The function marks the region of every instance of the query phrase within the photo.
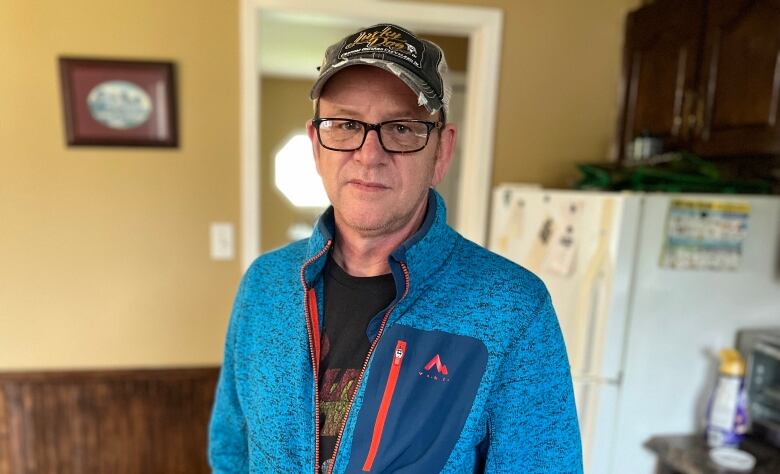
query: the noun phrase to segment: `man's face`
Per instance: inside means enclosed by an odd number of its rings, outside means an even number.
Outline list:
[[[369,132],[362,147],[358,150],[349,152],[331,151],[320,146],[315,129],[310,122],[307,127],[314,151],[316,166],[335,211],[337,224],[347,226],[365,236],[381,236],[400,230],[420,213],[427,201],[428,188],[439,183],[445,174],[451,161],[456,130],[451,126],[432,131],[427,146],[418,152],[401,154],[385,152],[375,131]],[[371,123],[400,119],[416,119],[436,122],[440,114],[430,115],[424,107],[418,106],[416,96],[400,79],[382,69],[366,66],[352,66],[338,73],[328,81],[319,99],[319,116],[327,118],[349,118]]]

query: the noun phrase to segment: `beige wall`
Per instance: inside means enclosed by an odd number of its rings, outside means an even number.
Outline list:
[[[501,57],[493,179],[494,183],[519,181],[541,183],[547,186],[566,186],[578,175],[574,166],[577,162],[605,161],[608,154],[616,119],[616,99],[621,56],[623,19],[627,12],[640,4],[640,0],[557,0],[547,1],[525,0],[426,0],[435,3],[474,5],[500,8],[504,13],[503,51]]]
[[[262,102],[261,115],[261,248],[264,252],[278,247],[290,242],[286,232],[291,224],[297,222],[311,224],[315,217],[312,213],[296,209],[276,187],[274,181],[274,157],[276,153],[295,132],[305,132],[305,124],[312,116],[312,103],[308,98],[313,80],[272,77],[262,77],[260,84]]]
[[[238,180],[238,2],[185,0],[114,2],[79,0],[65,2],[0,0],[0,211],[0,369],[118,366],[155,366],[218,363],[221,359],[224,330],[240,270],[238,262],[211,262],[208,255],[208,226],[210,221],[239,221]],[[57,64],[58,55],[169,59],[177,62],[179,79],[180,145],[179,149],[73,148],[65,147]]]
[[[217,0],[108,2],[77,0],[69,2],[0,0],[0,197],[0,369],[198,364],[219,362],[229,308],[241,270],[237,261],[222,263],[208,260],[208,224],[212,221],[239,221],[238,81],[238,2]],[[574,162],[604,160],[612,136],[623,17],[639,0],[558,0],[547,2],[524,0],[430,0],[445,3],[476,4],[501,8],[505,16],[493,181],[532,181],[561,186],[575,174]],[[66,148],[64,140],[56,58],[60,55],[169,59],[178,62],[181,141],[179,149]]]

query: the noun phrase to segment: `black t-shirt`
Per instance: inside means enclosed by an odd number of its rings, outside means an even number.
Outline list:
[[[325,269],[324,292],[324,317],[321,344],[319,375],[320,425],[320,466],[332,456],[337,438],[347,407],[355,392],[355,386],[371,343],[366,334],[368,325],[372,318],[389,305],[395,296],[395,287],[392,274],[369,277],[355,277],[346,273],[330,256]]]

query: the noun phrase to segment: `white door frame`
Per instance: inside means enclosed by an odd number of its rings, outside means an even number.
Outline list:
[[[240,221],[240,255],[242,267],[247,268],[260,252],[260,167],[259,158],[260,104],[258,50],[259,19],[264,12],[295,15],[308,14],[333,18],[335,22],[348,18],[366,25],[386,21],[436,34],[468,36],[467,82],[469,86],[464,114],[464,123],[457,124],[462,132],[462,157],[457,220],[458,230],[466,237],[480,244],[485,244],[492,169],[495,122],[503,16],[500,10],[493,8],[407,2],[402,3],[382,1],[371,2],[370,8],[358,8],[368,1],[334,0],[319,2],[303,0],[241,0],[240,14],[241,110]]]

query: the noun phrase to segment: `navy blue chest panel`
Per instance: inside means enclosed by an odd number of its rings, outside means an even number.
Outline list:
[[[440,472],[450,455],[469,415],[487,363],[487,349],[479,339],[436,331],[426,331],[396,324],[387,329],[375,351],[353,437],[352,450],[346,473],[427,472]]]

